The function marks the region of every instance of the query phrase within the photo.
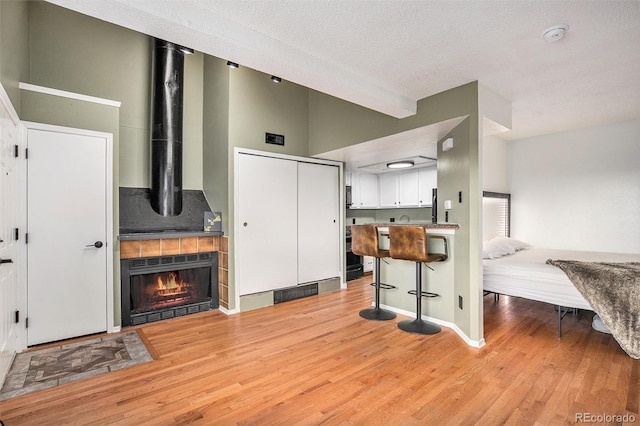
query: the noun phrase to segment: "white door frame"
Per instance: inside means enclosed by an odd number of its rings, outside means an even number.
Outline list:
[[[114,265],[113,261],[115,245],[113,239],[113,135],[110,133],[39,123],[24,121],[22,123],[23,135],[23,143],[28,146],[27,134],[29,129],[56,132],[101,138],[105,138],[107,146],[106,153],[106,237],[105,243],[107,248],[106,256],[107,260],[106,271],[107,275],[106,279],[107,285],[107,332],[111,333],[119,331],[120,327],[114,327]],[[20,297],[21,311],[28,312],[27,293],[26,281],[21,288]],[[23,194],[27,193],[28,182],[26,180],[26,162],[23,168],[25,175],[23,190]],[[25,328],[22,338],[23,348],[27,348],[27,334]],[[26,213],[26,195],[23,200],[25,204],[24,211],[24,223],[27,224]],[[27,263],[24,261],[23,271],[26,276]],[[26,244],[24,250],[25,250],[24,257],[28,262],[26,255]]]
[[[21,160],[23,149],[23,144],[19,118],[4,88],[0,82],[0,111],[2,123],[0,129],[9,144],[0,147],[4,150],[4,154],[14,156],[12,149],[10,153],[7,148],[13,145],[17,148],[18,156],[10,160],[14,175],[12,199],[6,194],[0,194],[3,198],[2,202],[7,203],[12,222],[10,226],[24,229],[23,216],[22,172],[23,164]],[[6,243],[13,246],[10,250],[4,250],[3,256],[9,251],[13,264],[15,280],[9,283],[12,288],[0,288],[0,299],[10,296],[10,306],[7,300],[0,300],[3,305],[0,309],[0,313],[4,316],[3,323],[11,318],[14,310],[20,310],[20,290],[23,283],[23,272],[24,260],[23,251],[24,245],[22,241],[8,242],[14,238],[13,233],[2,235]],[[4,381],[17,351],[21,351],[21,337],[24,330],[21,323],[13,324],[7,335],[0,336],[0,347],[4,353],[0,353],[0,384]],[[9,307],[10,311],[4,311],[4,307]],[[7,330],[3,328],[2,333]],[[23,317],[23,312],[19,315]],[[4,328],[4,324],[0,325]]]

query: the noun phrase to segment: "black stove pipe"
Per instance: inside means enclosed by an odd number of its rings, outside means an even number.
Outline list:
[[[182,211],[182,165],[183,107],[184,54],[193,52],[181,46],[159,39],[154,40],[154,52],[152,99],[151,138],[151,188],[150,199],[153,210],[163,216],[178,216]]]

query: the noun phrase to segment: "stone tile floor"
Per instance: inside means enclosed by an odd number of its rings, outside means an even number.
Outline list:
[[[44,389],[128,367],[141,363],[151,361],[152,357],[136,331],[117,334],[25,353],[17,354],[10,369],[0,393],[0,401]]]

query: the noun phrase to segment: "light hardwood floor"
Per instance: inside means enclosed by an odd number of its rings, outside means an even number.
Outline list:
[[[470,348],[452,331],[446,328],[438,335],[422,336],[403,332],[395,326],[400,318],[385,322],[361,320],[357,312],[371,304],[370,277],[349,282],[349,290],[320,295],[231,316],[214,311],[136,327],[150,347],[155,360],[145,364],[0,402],[0,419],[7,425],[91,424],[158,425],[172,424],[243,425],[282,424],[286,425],[347,424],[365,425],[458,424],[567,424],[576,422],[576,415],[632,415],[640,424],[640,361],[628,357],[611,337],[590,329],[590,314],[565,318],[563,339],[556,338],[556,315],[551,305],[502,296],[498,303],[485,296],[485,337],[488,345],[481,349]]]

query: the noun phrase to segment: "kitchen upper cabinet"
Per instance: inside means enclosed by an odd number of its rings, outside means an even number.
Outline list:
[[[409,171],[400,173],[387,173],[379,175],[379,201],[380,207],[388,208],[399,207],[417,207],[419,204],[419,176],[418,171]]]
[[[352,189],[352,203],[351,208],[378,208],[378,178],[375,174],[351,172],[350,175],[350,181]]]
[[[397,193],[397,178],[395,174],[389,173],[379,175],[378,179],[379,187],[379,204],[381,208],[388,208],[397,207],[398,200]]]
[[[417,170],[404,172],[397,174],[398,184],[397,188],[398,196],[398,207],[415,207],[419,205],[419,174]]]
[[[435,167],[422,169],[418,170],[419,176],[419,205],[421,206],[432,207],[432,189],[437,188],[437,168]]]
[[[437,167],[431,167],[399,172],[388,172],[377,175],[366,173],[359,173],[353,172],[347,173],[346,180],[347,184],[351,186],[352,196],[352,203],[351,208],[393,208],[432,207],[432,189],[437,187]]]

